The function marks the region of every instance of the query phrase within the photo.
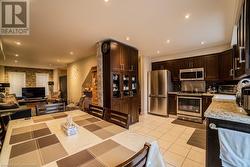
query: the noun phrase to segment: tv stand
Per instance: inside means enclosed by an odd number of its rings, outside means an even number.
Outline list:
[[[36,103],[47,102],[47,99],[43,98],[26,98],[28,99],[23,99],[18,101],[18,102],[20,105],[24,105],[32,103]]]

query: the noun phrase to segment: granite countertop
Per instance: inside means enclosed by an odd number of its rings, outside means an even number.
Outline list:
[[[168,94],[172,94],[176,95],[180,94],[183,95],[196,96],[213,96],[216,94],[206,93],[197,93],[199,94],[195,93],[186,93],[176,92],[172,91],[174,92],[168,92]]]
[[[235,98],[227,96],[221,96],[219,97],[215,95],[212,102],[206,111],[204,115],[205,115],[205,117],[223,120],[236,122],[241,123],[250,124],[250,117],[245,111],[245,110],[238,106],[235,100]]]
[[[176,94],[177,96],[178,92],[168,92],[168,94]]]

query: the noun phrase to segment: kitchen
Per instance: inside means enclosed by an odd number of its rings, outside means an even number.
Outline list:
[[[166,116],[174,117],[186,121],[186,125],[192,122],[203,124],[206,128],[206,167],[225,166],[249,166],[249,151],[243,148],[249,145],[250,122],[249,111],[250,107],[249,100],[249,88],[250,82],[249,77],[249,59],[250,51],[249,38],[250,23],[249,25],[250,11],[249,13],[250,5],[249,1],[245,1],[242,7],[238,22],[238,26],[234,30],[237,35],[236,43],[227,50],[211,54],[197,55],[199,56],[177,59],[173,59],[161,61],[152,61],[152,72],[149,72],[149,86],[148,93],[149,113]],[[155,84],[156,80],[160,81],[163,78],[159,74],[165,72],[168,77],[164,83],[169,86],[160,86],[158,92],[151,86]],[[162,96],[159,92],[165,89],[165,103],[161,102]],[[161,109],[162,105],[166,109],[164,113]],[[155,105],[159,108],[157,112]],[[153,100],[155,96],[157,100]],[[158,77],[154,76],[158,74]]]

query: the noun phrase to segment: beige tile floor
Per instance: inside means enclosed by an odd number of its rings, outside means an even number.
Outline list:
[[[172,116],[167,118],[146,114],[140,116],[140,121],[132,126],[131,125],[129,130],[133,132],[153,137],[157,140],[162,154],[165,160],[168,167],[205,167],[205,150],[187,144],[188,139],[190,138],[192,134],[196,129],[184,126],[174,124],[170,123],[176,118]]]

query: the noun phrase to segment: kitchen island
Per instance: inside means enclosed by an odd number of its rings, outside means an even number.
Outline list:
[[[248,133],[250,133],[250,118],[244,110],[244,109],[240,108],[237,104],[234,96],[225,96],[217,95],[216,97],[215,95],[211,104],[208,108],[205,113],[206,121],[207,139],[206,144],[207,142],[206,151],[206,167],[221,167],[222,163],[220,157],[220,149],[218,133],[218,128],[221,128],[233,130]]]

